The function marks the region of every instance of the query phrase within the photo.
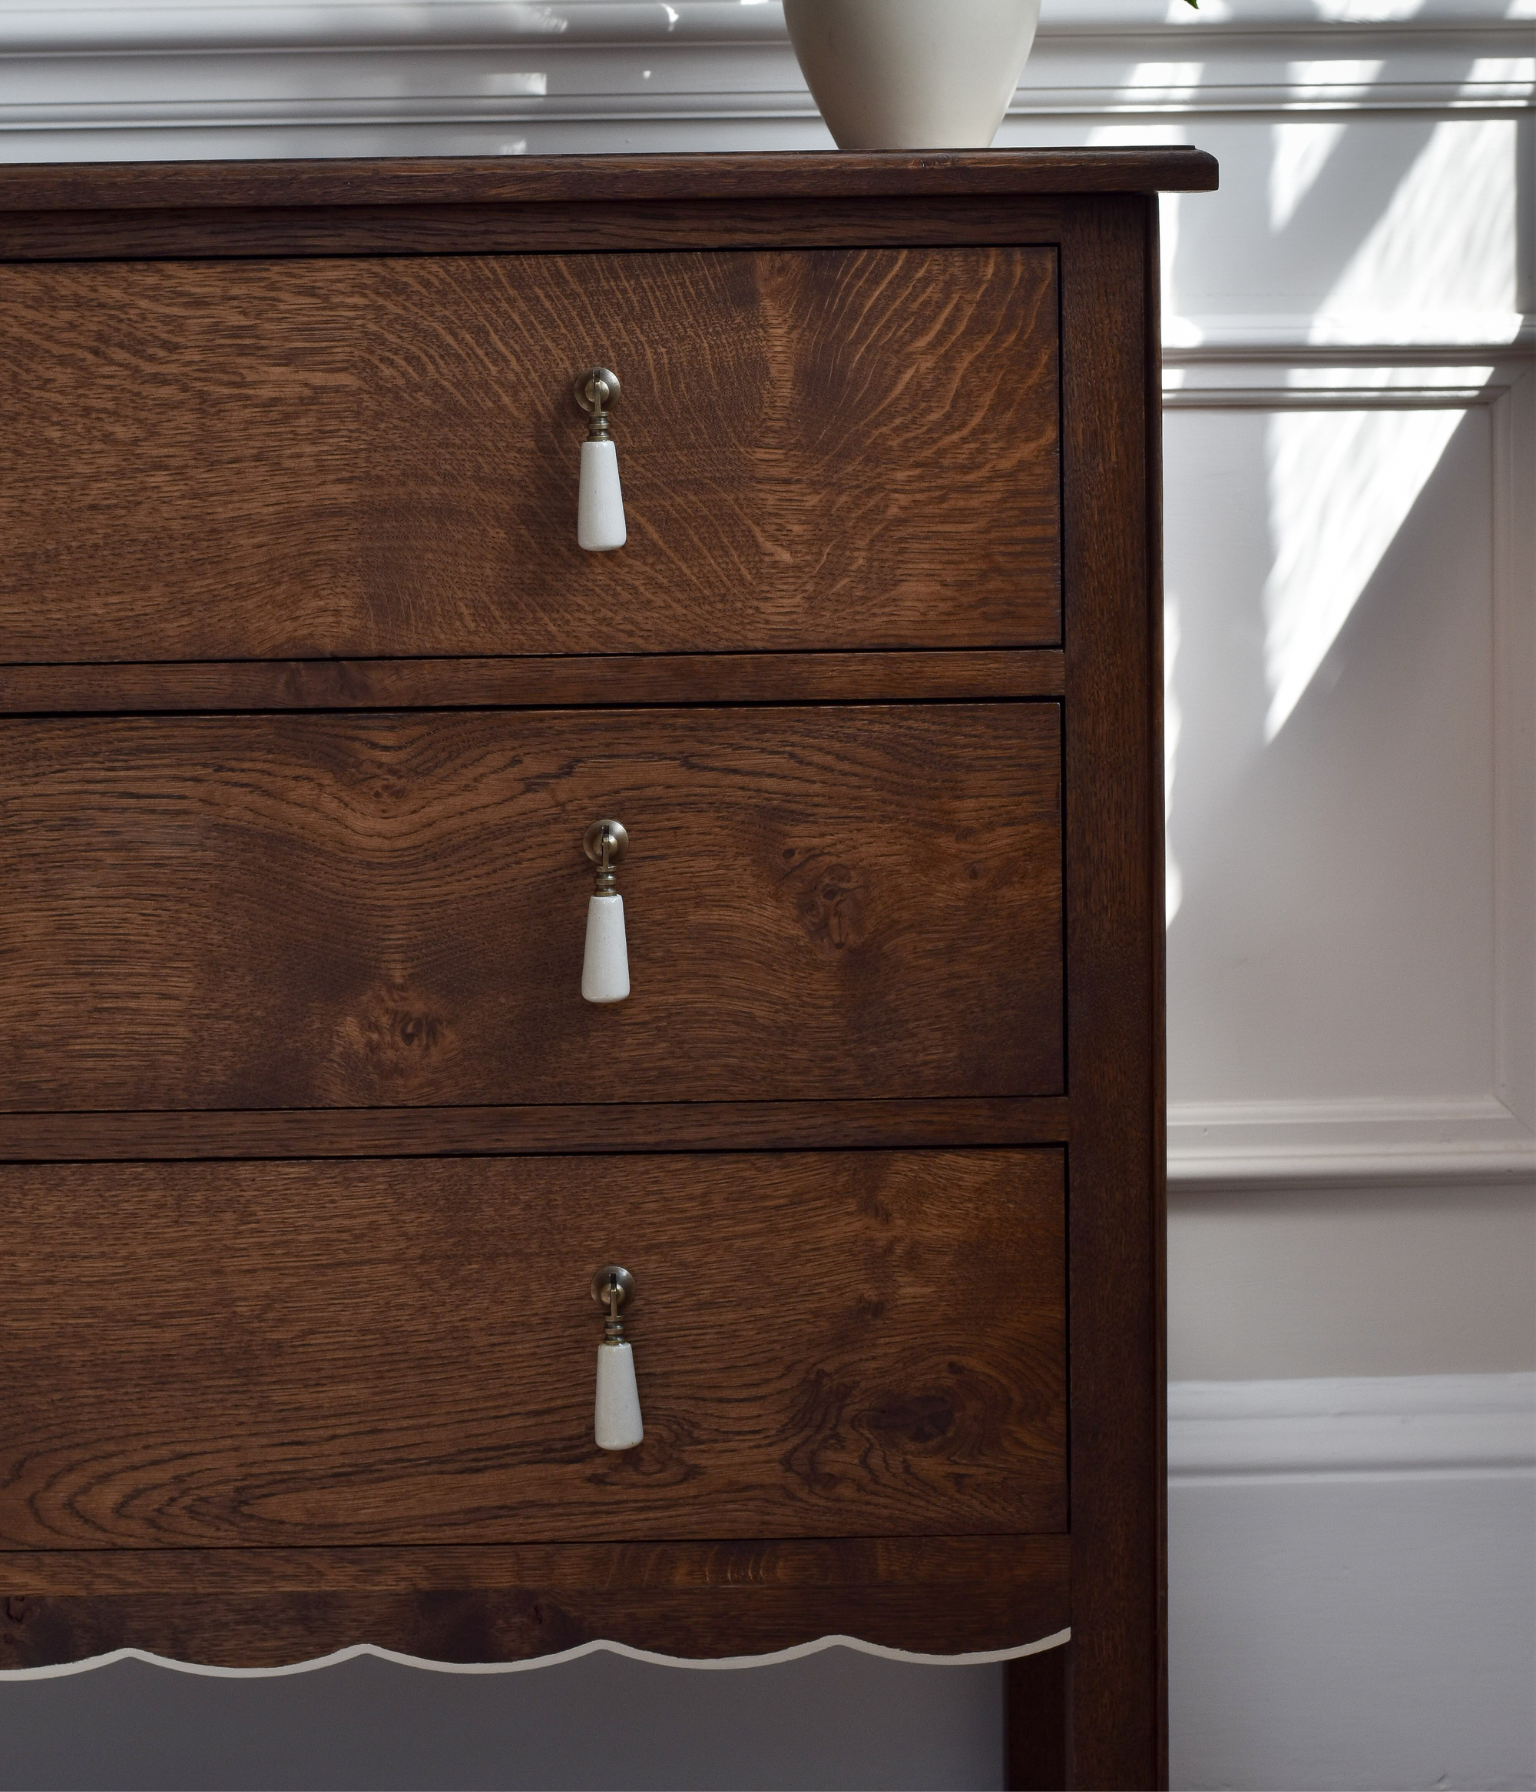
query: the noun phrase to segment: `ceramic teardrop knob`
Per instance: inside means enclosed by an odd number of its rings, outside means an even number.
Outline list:
[[[615,445],[612,440],[586,440],[581,447],[577,535],[579,548],[594,552],[613,551],[626,545],[627,533]]]
[[[588,858],[598,867],[593,895],[589,899],[581,991],[587,1001],[600,1004],[616,1003],[629,997],[630,986],[623,902],[617,891],[615,869],[628,847],[628,831],[615,819],[603,819],[592,823],[583,836],[583,848]]]
[[[598,1345],[594,1425],[596,1445],[603,1450],[624,1451],[642,1443],[644,1433],[633,1356],[633,1347],[627,1342],[605,1342]]]
[[[627,533],[615,446],[610,434],[609,408],[620,396],[620,382],[613,370],[596,365],[577,377],[575,388],[576,402],[589,418],[588,436],[581,448],[577,528],[578,546],[585,551],[602,552],[619,549],[626,543]]]
[[[624,1338],[622,1310],[634,1293],[635,1280],[628,1270],[617,1264],[608,1264],[596,1272],[591,1283],[592,1296],[605,1310],[604,1339],[598,1347],[594,1417],[595,1442],[602,1450],[619,1451],[631,1449],[641,1443],[644,1435],[632,1349]]]
[[[593,894],[589,900],[581,990],[582,996],[589,1002],[600,1004],[622,1002],[631,993],[622,895],[614,894]]]

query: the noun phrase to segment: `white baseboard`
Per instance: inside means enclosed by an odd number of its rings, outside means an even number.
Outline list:
[[[1168,1465],[1170,1480],[1239,1476],[1514,1471],[1536,1473],[1536,1372],[1524,1373],[1172,1383],[1168,1395]]]
[[[1454,1100],[1363,1100],[1170,1103],[1168,1115],[1168,1175],[1173,1186],[1235,1186],[1289,1183],[1452,1181],[1478,1179],[1520,1179],[1536,1176],[1536,1133],[1505,1103],[1491,1095]]]
[[[1536,1393],[1536,1374],[1173,1384],[1169,1389],[1170,1783],[1182,1788],[1530,1788],[1536,1781]]]

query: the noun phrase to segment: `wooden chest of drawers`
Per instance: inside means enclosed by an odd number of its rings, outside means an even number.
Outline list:
[[[17,169],[1,174],[0,967],[9,1024],[0,1039],[0,1666],[80,1659],[124,1644],[234,1666],[296,1660],[363,1639],[434,1659],[513,1659],[603,1636],[677,1655],[751,1654],[835,1633],[928,1654],[1011,1650],[1070,1629],[1073,1642],[1012,1666],[1015,1783],[1152,1784],[1163,1779],[1161,837],[1155,190],[1214,185],[1209,158],[1174,150]],[[599,555],[576,546],[577,372],[615,366],[629,544]],[[614,1007],[580,999],[586,827],[605,814],[624,821],[632,996]],[[646,1439],[609,1453],[592,1440],[593,1269],[629,1265]]]

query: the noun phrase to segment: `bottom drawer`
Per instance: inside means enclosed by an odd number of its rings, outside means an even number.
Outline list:
[[[18,1549],[526,1543],[587,1540],[889,1536],[1063,1531],[1067,1520],[1063,1154],[1056,1149],[6,1167],[0,1174],[5,1251],[0,1270],[0,1547]],[[637,1280],[627,1318],[645,1414],[645,1442],[626,1453],[600,1453],[592,1439],[593,1364],[602,1324],[588,1281],[605,1261],[625,1263]]]

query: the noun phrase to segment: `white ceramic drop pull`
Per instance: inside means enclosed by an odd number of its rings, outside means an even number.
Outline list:
[[[623,900],[617,892],[614,870],[627,845],[627,831],[615,820],[599,820],[587,830],[582,843],[589,858],[598,865],[595,891],[589,900],[581,990],[585,1000],[601,1005],[625,1000],[630,992]]]
[[[579,377],[576,383],[577,401],[590,418],[588,436],[581,449],[577,531],[579,548],[589,551],[613,551],[625,545],[627,534],[615,446],[609,433],[608,407],[619,397],[620,385],[617,376],[607,368],[593,367]]]
[[[598,1345],[594,1419],[595,1441],[601,1450],[622,1451],[638,1446],[644,1435],[631,1345],[624,1340],[620,1309],[633,1297],[634,1281],[629,1271],[617,1265],[608,1265],[598,1271],[591,1284],[593,1297],[606,1311],[603,1342]]]

